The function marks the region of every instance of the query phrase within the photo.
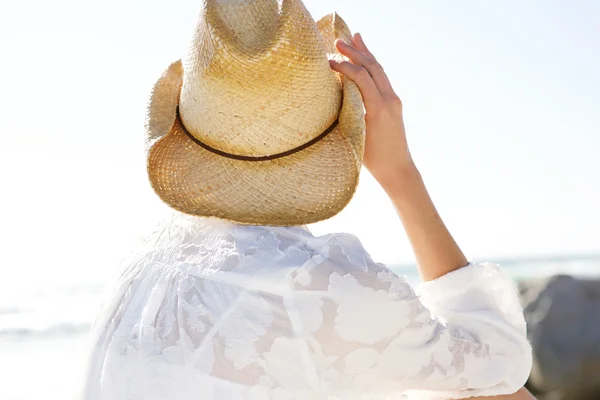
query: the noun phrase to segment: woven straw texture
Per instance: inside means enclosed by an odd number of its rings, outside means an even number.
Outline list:
[[[350,30],[337,14],[329,15],[315,23],[300,0],[206,1],[199,20],[187,61],[173,63],[156,83],[151,96],[146,123],[148,156],[148,173],[152,187],[161,199],[173,208],[192,215],[217,217],[245,224],[266,225],[301,225],[327,219],[341,211],[351,199],[357,186],[364,146],[364,113],[361,95],[355,84],[330,70],[327,58],[336,57],[333,41],[337,38],[350,41]],[[198,140],[213,148],[234,155],[257,157],[290,151],[321,135],[337,118],[338,126],[321,140],[305,149],[284,157],[267,161],[244,161],[222,156],[201,147],[186,135],[183,126]]]

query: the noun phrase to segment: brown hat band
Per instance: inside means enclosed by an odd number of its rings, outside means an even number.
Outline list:
[[[182,128],[185,134],[195,143],[205,149],[220,156],[226,157],[232,159],[244,161],[268,161],[277,159],[291,155],[301,151],[315,144],[324,138],[336,128],[339,122],[337,118],[333,124],[320,135],[308,142],[291,150],[276,154],[267,156],[258,156],[254,157],[250,156],[244,156],[227,153],[212,147],[204,143],[192,135],[186,128],[181,119],[178,107],[177,112],[177,117],[180,119]]]

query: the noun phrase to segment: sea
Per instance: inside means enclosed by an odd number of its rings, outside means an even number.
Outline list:
[[[88,346],[87,335],[110,278],[100,279],[95,277],[66,283],[48,282],[20,285],[16,282],[0,282],[0,400],[74,399],[77,391],[81,384]],[[516,281],[531,278],[542,278],[557,274],[567,274],[583,277],[600,277],[600,256],[582,256],[523,259],[491,260],[501,264]],[[415,265],[397,265],[391,267],[397,274],[405,276],[413,285],[419,285],[419,280]]]

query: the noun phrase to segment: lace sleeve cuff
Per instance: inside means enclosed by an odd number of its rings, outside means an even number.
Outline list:
[[[525,332],[525,323],[514,283],[508,275],[499,265],[490,263],[475,264],[471,263],[467,266],[449,273],[435,280],[422,284],[419,292],[423,304],[435,315],[443,318],[450,322],[454,322],[454,317],[459,318],[464,313],[469,313],[469,318],[479,311],[486,311],[500,314],[507,318],[511,324]]]
[[[527,379],[531,368],[531,349],[526,334],[526,325],[514,282],[500,266],[490,263],[472,264],[422,285],[420,296],[423,303],[437,318],[451,324],[460,326],[489,343],[491,356],[500,362],[501,358],[513,365],[500,384],[485,390],[469,392],[445,392],[445,398],[465,398],[473,396],[490,396],[517,392]],[[422,392],[420,398],[438,398],[439,394],[430,393],[428,397]]]

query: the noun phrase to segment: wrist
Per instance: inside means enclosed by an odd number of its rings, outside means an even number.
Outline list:
[[[401,164],[390,170],[387,173],[376,178],[379,183],[386,193],[392,198],[402,197],[414,190],[416,185],[422,185],[422,178],[418,169],[414,163],[411,161],[405,164]]]

